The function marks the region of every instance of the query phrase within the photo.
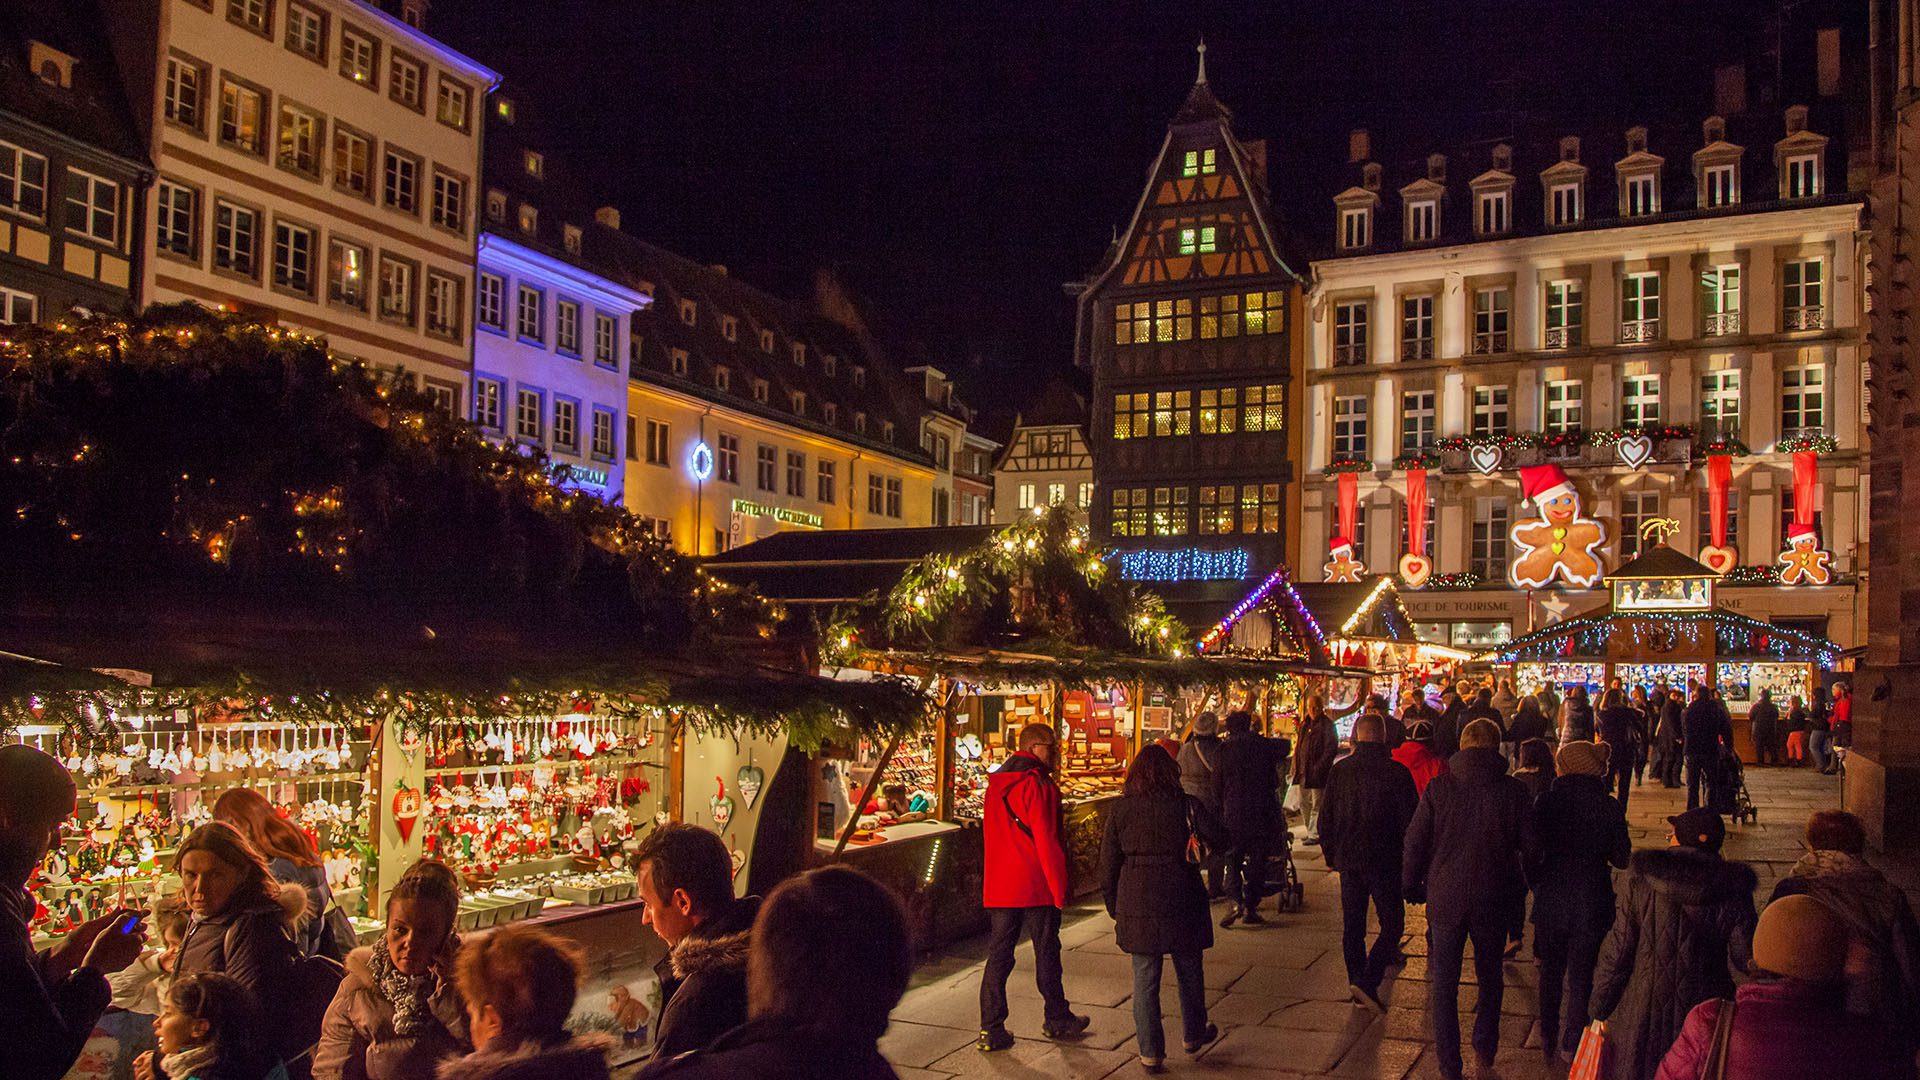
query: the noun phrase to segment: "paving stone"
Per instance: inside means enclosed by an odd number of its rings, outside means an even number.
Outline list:
[[[1427,1049],[1426,1042],[1386,1038],[1383,1026],[1375,1025],[1359,1037],[1349,1048],[1330,1075],[1373,1080],[1402,1080]]]
[[[1356,1015],[1371,1015],[1349,1001],[1327,1001],[1312,1000],[1305,1001],[1270,1015],[1264,1022],[1266,1026],[1292,1030],[1317,1031],[1342,1031],[1349,1027]]]
[[[1212,1064],[1224,1064],[1242,1067],[1293,1070],[1309,1075],[1322,1074],[1336,1064],[1345,1047],[1342,1037],[1338,1032],[1316,1032],[1286,1031],[1263,1026],[1234,1028],[1203,1054],[1202,1060]]]
[[[879,1043],[883,1056],[897,1067],[923,1068],[963,1047],[971,1046],[977,1037],[977,1031],[927,1025],[895,1020]]]
[[[1012,1049],[987,1055],[969,1047],[957,1050],[929,1066],[930,1071],[947,1075],[972,1078],[1013,1078],[1019,1080],[1058,1078],[1065,1080],[1097,1080],[1115,1071],[1121,1064],[1138,1060],[1135,1055],[1091,1047],[1065,1046],[1048,1041],[1020,1039]]]
[[[1301,999],[1228,992],[1217,1001],[1209,1004],[1209,1020],[1220,1025],[1258,1025],[1277,1013],[1299,1003]]]

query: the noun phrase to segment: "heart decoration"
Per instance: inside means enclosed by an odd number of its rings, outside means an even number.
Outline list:
[[[724,830],[731,819],[735,806],[734,800],[726,795],[723,777],[716,777],[717,793],[709,799],[710,814],[717,830]]]
[[[1418,589],[1424,587],[1432,572],[1431,560],[1422,555],[1408,553],[1401,556],[1399,564],[1400,573],[1404,582],[1409,588]]]
[[[1498,446],[1484,444],[1473,447],[1469,453],[1470,464],[1483,475],[1491,475],[1500,467],[1504,454]]]
[[[1633,435],[1620,438],[1616,444],[1618,456],[1622,463],[1632,469],[1638,469],[1650,460],[1653,450],[1652,440],[1644,435]]]
[[[391,806],[395,826],[404,843],[410,843],[414,828],[422,810],[422,798],[420,792],[402,782],[395,793]]]
[[[746,855],[736,846],[730,843],[729,855],[732,867],[732,877],[737,879],[739,873],[744,867],[746,860]]]
[[[736,781],[737,790],[745,800],[746,809],[752,810],[764,785],[764,770],[749,763],[738,770]]]
[[[1736,548],[1708,545],[1701,548],[1699,552],[1699,561],[1714,573],[1724,575],[1737,565],[1738,557]]]

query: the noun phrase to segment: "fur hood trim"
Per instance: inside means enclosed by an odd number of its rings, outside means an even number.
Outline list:
[[[608,1075],[607,1059],[615,1044],[610,1037],[599,1035],[577,1035],[562,1043],[549,1045],[523,1044],[506,1051],[483,1051],[441,1062],[437,1071],[438,1080],[494,1080],[498,1078],[539,1078],[543,1080],[580,1080]]]
[[[1756,872],[1746,863],[1724,859],[1712,853],[1686,848],[1644,849],[1633,852],[1629,865],[1630,870],[1644,875],[1656,889],[1674,894],[1683,903],[1710,902],[1751,895],[1758,885]]]
[[[751,926],[745,929],[712,937],[688,936],[673,948],[669,958],[675,978],[684,979],[700,973],[741,974],[745,973],[751,942]]]
[[[274,901],[281,909],[283,922],[288,926],[297,930],[304,928],[312,918],[312,913],[307,890],[299,883],[281,882]]]

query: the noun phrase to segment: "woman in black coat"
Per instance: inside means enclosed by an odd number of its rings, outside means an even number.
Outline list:
[[[1534,895],[1535,953],[1542,968],[1539,1001],[1543,1053],[1552,1059],[1556,1050],[1569,1061],[1588,1022],[1588,1005],[1596,962],[1615,910],[1610,866],[1625,869],[1632,849],[1623,806],[1609,794],[1606,781],[1610,753],[1607,743],[1577,742],[1561,747],[1555,765],[1559,774],[1533,807],[1539,854],[1528,872]]]
[[[1196,836],[1212,847],[1225,847],[1228,838],[1204,803],[1182,792],[1177,764],[1158,746],[1148,746],[1137,755],[1127,774],[1123,795],[1108,818],[1102,849],[1103,892],[1106,908],[1115,921],[1117,945],[1133,958],[1133,1007],[1140,1061],[1149,1072],[1161,1072],[1165,1056],[1160,1000],[1162,957],[1171,954],[1178,982],[1186,1051],[1192,1056],[1217,1037],[1217,1028],[1207,1021],[1202,954],[1213,942],[1209,903],[1198,865],[1188,858],[1189,837]]]

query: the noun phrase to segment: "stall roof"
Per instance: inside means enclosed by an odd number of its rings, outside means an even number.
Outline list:
[[[1636,580],[1682,578],[1719,578],[1718,574],[1691,557],[1663,543],[1658,543],[1607,575],[1609,579],[1629,579]]]
[[[1326,648],[1329,636],[1402,642],[1417,641],[1412,624],[1391,577],[1381,575],[1360,583],[1320,583],[1294,584],[1285,565],[1280,567],[1236,604],[1199,641],[1201,652],[1211,652],[1230,640],[1234,627],[1248,615],[1261,611],[1274,618],[1295,651],[1316,663],[1332,663]]]
[[[1044,654],[995,649],[977,649],[921,653],[899,650],[863,654],[864,663],[852,667],[901,669],[915,673],[930,671],[949,678],[1002,685],[1034,686],[1054,682],[1077,687],[1137,681],[1169,689],[1268,680],[1285,675],[1349,675],[1361,673],[1359,669],[1293,660],[1242,656],[1188,656],[1177,658],[1134,658],[1090,651],[1070,654]]]
[[[1712,623],[1716,636],[1716,659],[1741,660],[1770,660],[1817,663],[1830,667],[1841,655],[1840,647],[1828,639],[1759,620],[1720,606],[1705,610],[1648,612],[1618,611],[1608,602],[1584,614],[1561,621],[1506,642],[1478,656],[1478,660],[1505,663],[1524,661],[1592,658],[1605,655],[1606,644],[1617,629],[1639,623]],[[1567,652],[1569,639],[1579,638],[1572,653]]]
[[[871,594],[885,595],[914,563],[930,555],[960,555],[981,546],[994,535],[994,525],[827,531],[787,530],[703,560],[709,574],[727,583],[752,587],[762,596],[792,604],[831,604],[856,602]]]

